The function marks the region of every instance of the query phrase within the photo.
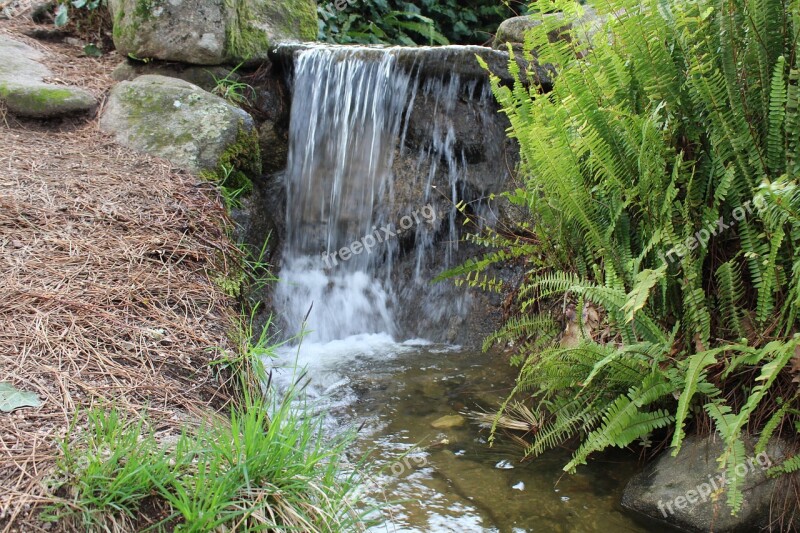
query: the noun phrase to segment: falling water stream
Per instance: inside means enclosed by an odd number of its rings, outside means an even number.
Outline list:
[[[287,232],[275,301],[287,331],[294,333],[305,320],[307,332],[301,344],[284,349],[278,364],[306,366],[311,380],[308,394],[331,414],[334,425],[365,424],[358,446],[385,469],[371,489],[375,499],[398,501],[387,509],[387,523],[379,531],[654,531],[639,525],[617,507],[621,489],[635,468],[629,457],[597,462],[574,476],[564,476],[561,467],[569,456],[557,451],[532,462],[519,463],[520,450],[504,445],[488,448],[485,433],[466,418],[454,418],[450,428],[436,420],[477,408],[490,409],[507,393],[514,376],[503,358],[427,341],[398,323],[398,309],[411,307],[419,315],[463,312],[469,302],[455,297],[431,298],[428,264],[437,253],[446,265],[457,244],[456,209],[466,168],[464,154],[458,151],[455,130],[448,114],[458,97],[490,98],[489,90],[455,76],[421,79],[422,64],[410,69],[400,67],[393,49],[318,47],[299,52],[295,59],[288,168],[286,172]],[[420,206],[400,206],[393,166],[398,155],[409,157],[405,140],[410,112],[419,98],[434,99],[435,108],[445,111],[430,119],[428,142],[418,144],[410,159],[417,165]],[[433,175],[446,176],[447,191],[435,191],[451,200],[452,207],[445,212],[425,209],[433,194]],[[404,252],[415,267],[398,283],[397,266]],[[411,253],[401,247],[404,238],[414,244]]]

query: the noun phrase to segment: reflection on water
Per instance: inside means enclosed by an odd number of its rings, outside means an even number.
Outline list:
[[[515,375],[503,357],[467,352],[418,341],[396,344],[386,335],[362,335],[326,344],[305,344],[299,351],[287,352],[283,363],[289,366],[297,359],[301,366],[307,366],[312,382],[308,392],[330,410],[338,423],[364,425],[354,457],[367,452],[380,470],[367,488],[374,500],[394,502],[385,509],[386,523],[372,531],[431,532],[468,532],[472,531],[633,532],[658,531],[658,527],[640,525],[617,505],[626,481],[636,470],[635,458],[621,453],[598,458],[572,476],[560,470],[569,458],[569,450],[556,450],[530,462],[520,463],[521,450],[504,439],[490,448],[486,441],[488,434],[469,419],[456,416],[471,410],[493,408],[507,393]]]

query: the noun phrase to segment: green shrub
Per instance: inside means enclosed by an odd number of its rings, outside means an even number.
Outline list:
[[[588,48],[585,33],[577,27],[569,39],[549,44],[548,33],[564,25],[564,20],[538,15],[543,23],[528,35],[525,50],[538,50],[538,61],[559,67],[552,92],[518,82],[508,88],[492,77],[493,90],[511,123],[510,134],[521,145],[520,189],[504,196],[532,214],[516,236],[491,233],[474,239],[495,249],[447,273],[475,285],[486,285],[486,266],[522,257],[531,268],[516,297],[522,314],[488,341],[521,340],[521,370],[512,400],[533,403],[538,426],[531,432],[527,454],[534,455],[577,437],[581,443],[565,470],[572,471],[596,451],[662,436],[679,452],[688,424],[712,423],[726,445],[719,462],[728,475],[728,502],[735,513],[742,505],[741,477],[735,466],[745,463],[744,433],[761,433],[760,451],[780,427],[795,434],[799,393],[790,368],[798,363],[798,311],[800,307],[800,156],[800,57],[796,46],[800,31],[800,0],[713,0],[609,0],[595,7],[612,15]],[[572,302],[578,338],[560,342],[552,325],[560,316],[550,310]],[[581,8],[572,2],[539,2],[534,7],[541,13],[562,9],[568,21],[579,19]],[[777,470],[790,471],[800,466],[796,458]],[[512,59],[509,66],[519,78],[519,69]]]
[[[480,0],[459,1],[455,0],[425,0],[413,3],[402,0],[332,0],[318,5],[320,33],[320,40],[341,43],[424,45],[433,44],[483,44],[489,42],[500,23],[524,9],[524,3],[517,1]]]
[[[100,9],[106,9],[107,4],[106,0],[76,0],[68,1],[62,0],[57,3],[55,14],[55,25],[59,27],[64,26],[70,21],[70,7],[76,10],[80,10],[89,13],[93,12]]]
[[[56,0],[55,9],[52,15],[55,26],[76,36],[90,44],[84,45],[84,53],[91,57],[99,57],[106,51],[113,48],[112,36],[112,20],[108,7],[107,0]]]

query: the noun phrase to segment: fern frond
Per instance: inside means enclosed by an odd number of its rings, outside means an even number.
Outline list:
[[[646,376],[640,386],[632,388],[627,395],[620,395],[606,410],[602,417],[603,422],[601,426],[588,435],[569,463],[564,467],[565,471],[574,472],[578,465],[584,464],[591,453],[602,450],[610,446],[623,447],[659,428],[665,427],[675,419],[665,411],[660,409],[653,411],[639,411],[640,408],[662,399],[674,391],[673,385],[659,372],[653,372]]]
[[[723,349],[716,350],[708,350],[694,354],[690,357],[683,380],[684,384],[683,390],[680,396],[675,416],[675,431],[671,445],[674,449],[672,455],[676,457],[681,448],[681,445],[685,435],[684,428],[684,423],[689,412],[693,398],[698,389],[702,383],[706,382],[706,371],[708,367],[713,365],[717,362],[716,357]]]
[[[798,397],[798,394],[796,394],[791,400],[782,402],[777,410],[772,414],[770,418],[764,426],[758,441],[755,447],[755,453],[760,454],[765,452],[770,440],[783,421],[784,419],[791,409],[794,402]]]

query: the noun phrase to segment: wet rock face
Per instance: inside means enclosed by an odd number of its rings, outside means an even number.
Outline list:
[[[169,160],[178,166],[194,172],[218,172],[221,165],[232,165],[248,174],[255,175],[260,173],[260,158],[254,121],[246,112],[186,81],[157,75],[143,75],[132,81],[122,82],[113,88],[100,122],[101,128],[114,134],[119,143]]]
[[[418,94],[408,120],[405,150],[411,157],[420,150],[441,151],[450,150],[460,160],[456,162],[468,170],[464,175],[464,184],[470,186],[477,194],[501,191],[516,160],[515,148],[507,144],[505,132],[509,124],[484,82],[463,84],[452,106],[443,106],[429,91]],[[452,139],[447,138],[449,132],[441,131],[438,136],[442,146],[430,146],[437,142],[431,135],[431,124],[441,124],[445,128],[452,128]],[[437,186],[446,185],[446,181]]]
[[[767,469],[780,463],[786,455],[785,443],[778,440],[772,443],[764,453],[756,454],[753,450],[754,440],[747,441],[746,465],[742,466],[744,502],[741,511],[734,517],[727,505],[727,478],[720,472],[717,460],[723,452],[724,446],[718,435],[706,438],[692,437],[686,439],[677,457],[672,457],[671,451],[667,451],[631,479],[624,491],[622,505],[631,510],[689,531],[710,531],[719,532],[758,531],[770,523],[770,504],[777,480],[767,476]]]
[[[419,73],[426,78],[434,78],[456,74],[462,79],[485,80],[489,77],[486,70],[476,59],[477,55],[487,64],[488,70],[499,77],[502,83],[511,84],[515,80],[508,69],[509,55],[506,51],[496,50],[479,46],[460,46],[456,45],[429,47],[390,47],[375,45],[358,47],[365,58],[387,49],[394,50],[399,65],[409,71],[414,71],[424,64]],[[320,45],[302,43],[298,44],[283,44],[274,48],[269,55],[271,59],[289,69],[297,53]],[[520,57],[516,57],[517,63],[523,72],[527,71],[545,87],[549,87],[554,68],[549,65],[528,64]]]
[[[0,35],[0,101],[4,102],[11,113],[21,117],[40,118],[50,118],[91,113],[97,108],[97,101],[91,94],[81,88],[45,83],[42,79],[52,76],[50,70],[39,62],[43,57],[38,51],[22,43]]]
[[[268,175],[278,172],[286,168],[287,162],[289,137],[288,133],[291,104],[291,96],[289,90],[281,76],[269,74],[253,87],[253,95],[250,103],[254,117],[259,125],[258,132],[263,164],[263,172]]]

